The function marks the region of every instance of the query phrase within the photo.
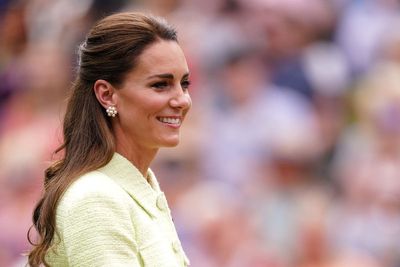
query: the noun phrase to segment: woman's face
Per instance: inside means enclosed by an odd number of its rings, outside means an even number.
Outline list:
[[[140,56],[137,65],[132,71],[128,73],[121,87],[114,92],[118,114],[114,119],[114,130],[116,130],[131,144],[148,148],[170,147],[178,144],[180,127],[191,105],[191,99],[188,91],[189,83],[189,72],[185,57],[182,50],[176,42],[162,40],[155,43],[146,48]]]

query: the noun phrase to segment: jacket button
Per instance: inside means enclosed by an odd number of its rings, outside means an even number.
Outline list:
[[[172,243],[172,247],[175,253],[178,253],[180,250],[180,245],[178,241],[173,241]]]
[[[168,210],[167,209],[167,204],[164,196],[163,195],[159,195],[156,202],[156,206],[162,211]]]

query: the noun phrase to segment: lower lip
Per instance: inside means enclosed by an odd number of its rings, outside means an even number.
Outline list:
[[[182,124],[173,124],[165,123],[160,121],[158,121],[164,125],[174,129],[179,129],[181,125]]]

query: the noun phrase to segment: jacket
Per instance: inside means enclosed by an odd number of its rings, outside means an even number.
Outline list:
[[[46,260],[51,266],[62,267],[78,266],[83,267],[109,266],[154,267],[173,267],[188,266],[189,262],[183,250],[175,229],[164,193],[160,189],[159,185],[152,171],[148,170],[148,182],[134,165],[120,154],[115,153],[111,161],[105,166],[82,176],[72,183],[61,198],[56,211],[56,233],[53,245],[46,255]]]

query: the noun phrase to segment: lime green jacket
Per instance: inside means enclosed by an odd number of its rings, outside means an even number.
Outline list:
[[[58,233],[53,245],[46,255],[46,260],[51,266],[60,267],[66,266],[93,267],[99,266],[166,267],[188,266],[189,262],[182,248],[172,221],[170,211],[164,193],[160,190],[157,180],[150,169],[148,173],[149,183],[130,162],[119,154],[115,153],[112,159],[106,166],[82,176],[69,187],[61,199],[57,208],[56,217],[56,229]]]

